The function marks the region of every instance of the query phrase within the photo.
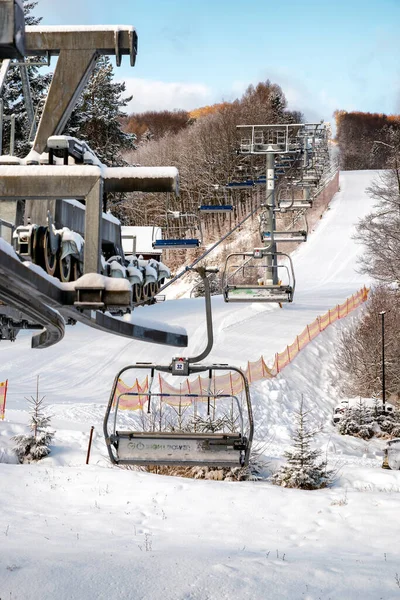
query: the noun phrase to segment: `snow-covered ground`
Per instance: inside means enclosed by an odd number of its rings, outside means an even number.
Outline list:
[[[325,424],[317,443],[337,471],[336,483],[331,489],[309,492],[277,488],[267,481],[234,483],[182,479],[111,468],[100,429],[105,405],[117,369],[140,360],[168,363],[176,350],[106,335],[79,325],[68,329],[64,340],[52,349],[31,351],[29,334],[21,334],[15,344],[0,344],[0,380],[10,380],[6,418],[0,425],[0,507],[0,598],[4,600],[103,599],[162,600],[276,599],[388,599],[400,597],[400,551],[397,545],[400,473],[381,469],[382,441],[365,442],[337,435],[331,423],[332,408],[340,401],[335,387],[334,348],[339,332],[357,317],[356,313],[320,334],[277,378],[252,385],[257,441],[263,447],[267,473],[278,467],[294,429],[294,414],[302,394],[312,422]],[[370,210],[372,203],[364,191],[373,178],[374,172],[348,172],[341,174],[341,189],[308,241],[294,255],[297,284],[295,303],[280,309],[272,305],[224,304],[220,297],[213,297],[215,343],[209,361],[242,365],[263,355],[268,362],[313,320],[369,282],[356,272],[356,256],[362,250],[351,238],[356,221]],[[46,395],[56,432],[51,455],[36,465],[16,465],[11,450],[11,436],[25,431],[28,418],[26,397],[35,394],[36,376],[40,374],[40,395]],[[185,298],[136,311],[136,315],[187,327],[190,341],[188,356],[200,351],[205,343],[203,300]],[[84,465],[90,425],[96,426],[90,466]]]

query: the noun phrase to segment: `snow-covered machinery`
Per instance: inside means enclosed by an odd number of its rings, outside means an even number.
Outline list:
[[[184,466],[205,465],[219,467],[240,467],[248,464],[254,431],[253,415],[248,380],[239,368],[218,364],[203,365],[199,363],[211,352],[213,341],[210,288],[207,273],[217,270],[198,269],[204,283],[208,341],[206,348],[200,355],[191,358],[177,357],[168,366],[148,363],[136,363],[119,371],[114,380],[103,424],[104,435],[110,459],[114,464],[131,465],[180,465]],[[126,416],[126,410],[132,410],[131,417]],[[126,379],[131,374],[129,385]]]
[[[75,281],[83,274],[83,253],[84,241],[82,236],[66,227],[57,230],[54,225],[50,210],[47,217],[47,226],[42,226],[35,224],[29,224],[25,226],[18,226],[13,232],[14,247],[20,256],[31,261],[45,270],[48,275],[56,276],[63,282]]]
[[[100,330],[155,343],[185,347],[188,337],[182,333],[114,318],[111,314],[130,312],[140,298],[150,302],[159,284],[169,273],[166,267],[138,261],[136,266],[125,259],[122,248],[120,223],[112,216],[101,212],[107,193],[150,192],[179,193],[179,180],[177,168],[129,167],[114,168],[103,166],[85,142],[61,135],[80,95],[100,56],[114,54],[119,67],[122,55],[129,55],[132,67],[135,63],[137,48],[137,34],[132,26],[104,27],[72,27],[27,27],[25,32],[26,52],[29,56],[58,57],[45,105],[35,135],[31,152],[23,159],[13,156],[0,159],[0,220],[16,228],[13,235],[15,250],[5,239],[0,239],[0,339],[13,340],[20,328],[45,328],[40,334],[32,338],[32,347],[47,347],[63,339],[65,324],[80,321]],[[19,205],[25,207],[25,220],[20,219]],[[0,37],[0,56],[15,56],[2,53],[5,47]],[[21,2],[7,2],[21,8]],[[0,21],[0,32],[4,31],[4,23]],[[8,3],[0,0],[2,9]]]
[[[231,253],[226,260],[222,280],[222,289],[225,302],[292,302],[295,289],[295,278],[292,260],[289,255],[281,252],[270,252],[265,248],[255,248],[253,252]],[[278,259],[283,261],[278,263]]]
[[[84,273],[85,233],[85,206],[77,200],[57,200],[51,203],[51,210],[47,210],[46,221],[43,225],[43,206],[37,203],[31,202],[29,208],[28,225],[16,227],[13,236],[16,250],[19,255],[43,268],[47,274],[58,278],[63,282],[76,281]],[[145,260],[140,257],[133,256],[128,259],[124,256],[121,234],[121,226],[119,220],[107,213],[102,213],[101,236],[101,263],[100,274],[113,278],[126,279],[132,284],[132,304],[153,302],[161,284],[170,274],[168,267],[155,259]],[[87,144],[69,136],[55,136],[48,141],[49,153],[42,155],[40,162],[57,167],[57,161],[62,160],[64,166],[72,169],[74,165],[94,165],[103,167],[97,157]],[[33,167],[31,158],[28,163]],[[131,306],[127,306],[126,310],[130,310]]]

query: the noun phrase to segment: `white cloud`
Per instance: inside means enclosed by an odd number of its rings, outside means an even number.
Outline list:
[[[127,107],[128,112],[142,112],[152,110],[169,110],[180,109],[189,110],[209,104],[213,102],[212,91],[206,85],[198,83],[165,82],[136,78],[128,78],[125,80],[126,86],[127,94],[134,97]]]

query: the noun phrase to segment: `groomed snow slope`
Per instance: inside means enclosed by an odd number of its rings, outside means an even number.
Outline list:
[[[36,374],[40,374],[41,390],[51,408],[56,435],[51,456],[37,465],[0,464],[0,534],[2,541],[0,556],[0,598],[15,600],[109,600],[223,600],[241,596],[244,600],[285,599],[384,599],[399,598],[400,553],[397,540],[400,473],[380,469],[382,443],[339,437],[330,423],[331,409],[338,400],[333,381],[335,374],[332,358],[338,332],[358,315],[354,315],[323,332],[277,379],[257,383],[252,389],[256,421],[256,438],[263,443],[268,473],[275,468],[289,442],[294,426],[293,412],[303,394],[313,423],[324,423],[326,429],[317,441],[339,473],[332,489],[309,492],[276,488],[267,481],[239,483],[188,480],[110,468],[101,434],[101,421],[112,380],[118,368],[138,360],[169,362],[174,350],[107,336],[79,326],[67,330],[66,338],[52,350],[31,351],[29,335],[22,335],[15,344],[0,344],[0,379],[9,378],[10,390],[6,420],[0,424],[0,460],[13,462],[10,437],[25,430],[27,404],[23,396],[35,393]],[[356,273],[356,255],[360,250],[351,239],[356,221],[371,209],[371,201],[364,192],[374,176],[374,172],[348,172],[341,175],[341,189],[315,231],[294,257],[298,285],[294,304],[281,309],[268,306],[223,303],[219,297],[213,299],[216,344],[209,359],[241,365],[262,355],[269,360],[312,320],[369,282]],[[183,299],[142,310],[147,317],[186,326],[192,342],[187,354],[200,351],[204,344],[203,301]],[[91,466],[84,466],[89,426],[96,426]]]

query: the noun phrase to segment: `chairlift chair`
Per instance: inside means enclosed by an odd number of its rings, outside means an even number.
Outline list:
[[[198,208],[200,214],[228,214],[233,212],[234,208],[231,202],[227,202],[227,197],[226,190],[218,185],[214,185],[212,191],[206,194],[206,201],[202,201]]]
[[[189,365],[187,359],[177,358],[168,366],[145,363],[139,363],[124,368],[116,375],[110,396],[103,424],[104,435],[110,459],[113,464],[124,465],[174,465],[187,466],[242,467],[248,464],[253,436],[254,426],[248,380],[240,369],[226,365]],[[157,410],[164,414],[172,404],[182,412],[182,407],[192,406],[194,415],[203,415],[210,425],[210,431],[182,431],[168,430],[156,431],[146,425],[146,420]],[[207,373],[207,386],[200,385],[197,393],[155,391],[154,387],[160,373],[180,376],[184,373],[198,375],[191,385],[196,384],[200,373]],[[231,407],[236,405],[236,413],[239,424],[238,432],[214,430],[213,425],[218,429],[218,422],[216,415],[218,411],[217,402],[224,402]],[[147,371],[149,384],[146,390],[127,391],[117,392],[120,379],[132,370]],[[217,372],[229,373],[227,381],[233,376],[240,381],[244,394],[243,407],[238,396],[232,393],[220,393],[215,385]],[[121,404],[129,399],[140,407],[142,419],[136,419],[136,425],[127,430],[120,428]],[[244,421],[243,408],[247,413],[247,427]],[[138,426],[144,423],[144,430],[140,431]],[[190,389],[190,379],[188,384],[185,389]],[[224,428],[219,421],[219,429]]]
[[[198,214],[190,213],[184,213],[177,211],[168,210],[166,215],[167,219],[167,224],[165,230],[166,237],[154,240],[152,244],[154,249],[183,249],[198,248],[202,242],[202,236],[201,221]]]
[[[272,233],[269,229],[269,213],[268,210],[261,212],[260,219],[260,226],[259,226],[261,242],[270,244],[274,243],[297,242],[307,242],[308,228],[307,220],[304,213],[302,216],[305,224],[305,229],[297,230],[288,229],[280,231],[274,230]],[[295,220],[291,223],[294,224]]]
[[[223,297],[225,302],[293,302],[295,288],[295,278],[292,260],[289,255],[282,252],[275,252],[269,251],[265,248],[256,248],[252,252],[232,253],[226,259],[222,282]],[[284,263],[277,263],[279,258],[286,258]]]
[[[306,198],[295,198],[295,186],[291,182],[286,186],[282,186],[278,191],[276,199],[276,210],[279,212],[295,211],[300,210],[307,209],[312,207],[312,201],[310,197]]]
[[[200,465],[220,467],[239,467],[248,465],[254,430],[254,426],[248,380],[240,369],[223,364],[204,365],[200,363],[211,351],[213,343],[213,333],[210,286],[207,274],[219,272],[215,267],[199,267],[195,269],[201,277],[204,285],[206,317],[207,345],[199,355],[189,358],[175,357],[169,365],[157,365],[149,363],[137,363],[121,370],[115,378],[104,419],[103,430],[111,463],[126,465],[176,465],[189,466]],[[136,420],[136,425],[141,424],[141,428],[134,426],[128,430],[120,428],[119,416],[123,400],[128,398],[135,401],[134,407],[141,411],[140,418]],[[138,378],[133,388],[119,387],[120,377],[133,369],[147,372],[146,385],[138,385]],[[233,420],[218,419],[219,407],[217,402],[230,402],[230,410],[237,409]],[[179,421],[166,426],[166,419],[161,417],[169,407],[178,408]],[[174,386],[156,376],[162,373],[179,378],[179,383]],[[193,418],[184,423],[182,409],[184,405],[193,407]],[[243,407],[238,397],[239,392],[244,394]],[[158,432],[154,426],[154,416],[157,416]],[[248,416],[246,426],[243,414],[243,408]],[[188,379],[192,375],[197,375],[195,380]],[[206,373],[206,377],[200,378],[201,373]],[[221,373],[222,377],[217,379],[217,373]],[[198,416],[206,417],[199,421]],[[159,413],[155,414],[158,407]]]

